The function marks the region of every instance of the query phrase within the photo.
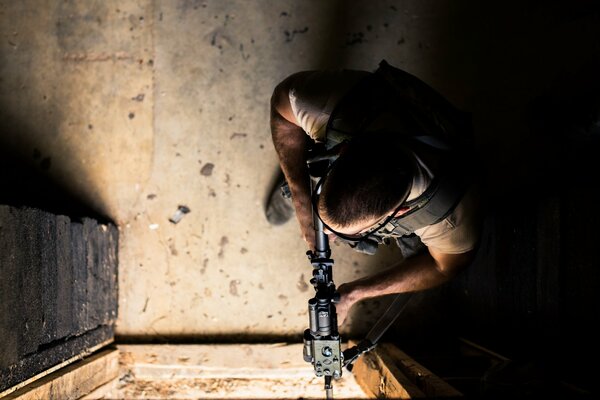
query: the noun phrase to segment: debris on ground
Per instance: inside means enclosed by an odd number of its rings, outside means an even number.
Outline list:
[[[187,206],[183,205],[179,205],[177,210],[169,219],[169,221],[175,224],[177,224],[183,217],[183,216],[191,211]]]

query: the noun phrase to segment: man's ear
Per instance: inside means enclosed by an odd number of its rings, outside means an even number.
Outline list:
[[[396,217],[400,216],[405,213],[411,208],[408,207],[401,207],[400,209],[395,212],[393,216]]]

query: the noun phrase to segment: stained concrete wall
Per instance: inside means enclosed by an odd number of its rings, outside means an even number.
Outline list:
[[[529,133],[522,114],[531,99],[548,88],[547,84],[565,74],[577,74],[588,49],[599,50],[591,30],[596,14],[570,7],[566,14],[560,2],[504,2],[495,4],[464,1],[355,1],[350,4],[343,1],[189,1],[89,1],[60,2],[0,1],[0,65],[1,144],[14,150],[23,160],[59,182],[118,223],[120,231],[119,316],[116,331],[122,335],[196,336],[233,335],[299,335],[307,325],[306,300],[313,294],[307,284],[311,271],[295,222],[276,228],[265,222],[263,207],[277,169],[277,159],[271,144],[268,120],[269,97],[274,86],[288,74],[304,69],[341,67],[373,70],[382,58],[422,78],[460,107],[473,113],[477,136],[489,165],[495,165],[491,180],[505,196],[514,187],[515,151]],[[345,247],[334,246],[335,280],[339,283],[379,270],[400,256],[391,246],[375,257],[355,254]],[[356,329],[364,331],[385,304],[375,302],[356,310],[363,320]],[[168,221],[181,204],[191,209],[176,225]]]

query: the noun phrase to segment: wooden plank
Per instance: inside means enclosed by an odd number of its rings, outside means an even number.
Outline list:
[[[457,390],[449,384],[434,374],[429,370],[417,362],[393,344],[389,343],[383,343],[379,345],[380,352],[386,352],[400,370],[429,398],[459,398],[463,397],[462,393]]]
[[[75,363],[65,368],[60,369],[45,377],[22,388],[4,398],[6,400],[32,400],[55,399],[73,400],[78,399],[94,390],[98,387],[117,377],[119,372],[118,357],[118,350],[114,349],[107,349]]]
[[[353,373],[357,382],[366,394],[375,398],[398,399],[407,399],[426,398],[425,393],[398,368],[392,357],[378,346],[370,352],[363,354],[355,363],[353,369]],[[355,344],[349,343],[350,348]]]
[[[0,372],[19,360],[19,343],[21,330],[24,325],[21,311],[22,301],[15,293],[15,288],[20,288],[21,274],[21,265],[17,262],[23,249],[18,245],[18,239],[17,235],[20,231],[19,216],[14,213],[11,207],[0,205],[0,322],[0,337],[2,341],[0,348]]]
[[[41,300],[43,313],[42,320],[42,341],[37,345],[44,345],[52,342],[58,339],[57,333],[58,305],[58,283],[59,279],[58,270],[57,250],[60,239],[57,235],[56,217],[55,215],[43,212],[40,216],[40,222],[37,228],[37,234],[40,254],[39,266],[41,270],[42,285],[41,296]]]
[[[100,297],[97,299],[99,316],[101,323],[106,324],[112,323],[116,320],[117,300],[118,297],[116,283],[117,267],[117,259],[116,257],[118,242],[117,243],[118,233],[116,226],[112,224],[99,224],[97,227],[98,273],[97,279]]]
[[[21,359],[16,363],[0,371],[1,380],[0,381],[0,397],[44,376],[57,369],[57,366],[62,366],[80,359],[109,344],[114,341],[114,332],[112,326],[102,326],[94,330],[85,333],[79,336],[68,339],[61,343],[50,346],[37,352],[31,354]]]
[[[57,275],[58,279],[57,284],[57,337],[60,338],[66,337],[73,333],[76,328],[73,317],[73,279],[73,268],[71,248],[71,222],[69,217],[63,216],[57,216],[56,223],[56,229],[57,241],[56,246],[57,268]]]
[[[484,356],[490,359],[495,362],[503,362],[510,361],[508,357],[503,356],[469,340],[461,337],[457,339],[463,344],[462,353],[468,356],[473,356],[473,354],[480,356]]]
[[[118,306],[118,281],[117,283],[118,275],[118,254],[119,242],[118,244],[119,232],[117,226],[113,224],[108,224],[108,252],[109,294],[105,297],[109,300],[108,304],[109,316],[107,323],[111,324],[116,323]]]
[[[87,276],[88,272],[86,267],[85,250],[86,245],[83,233],[83,224],[78,222],[71,224],[71,236],[72,240],[71,249],[71,257],[73,265],[73,282],[72,295],[74,330],[73,334],[77,335],[86,332],[88,302],[87,304]]]
[[[18,212],[19,220],[15,228],[18,233],[17,245],[21,250],[18,257],[15,261],[20,267],[21,278],[18,292],[22,294],[19,318],[22,320],[15,327],[20,332],[19,347],[19,358],[36,352],[40,344],[44,343],[43,333],[44,329],[43,302],[42,298],[43,286],[41,247],[38,234],[44,214],[41,210],[24,208]]]
[[[537,241],[537,296],[538,330],[544,337],[548,345],[559,340],[562,324],[559,323],[561,315],[560,311],[561,287],[563,281],[561,267],[561,232],[562,228],[560,210],[561,203],[558,196],[542,200],[538,208]]]
[[[110,288],[111,265],[108,258],[109,236],[108,227],[104,224],[100,224],[97,226],[98,234],[98,239],[99,247],[98,264],[99,268],[98,273],[98,286],[101,290],[100,295],[101,296],[98,300],[99,304],[99,317],[102,323],[107,323],[110,317],[109,307],[111,295]]]
[[[99,244],[99,232],[97,221],[89,218],[83,218],[83,229],[87,277],[87,287],[86,303],[88,304],[87,313],[87,321],[85,325],[86,330],[93,329],[101,323],[100,314],[99,310],[102,305],[100,300],[104,295],[100,286],[99,288],[99,272],[101,268],[100,264],[99,255],[101,251]]]

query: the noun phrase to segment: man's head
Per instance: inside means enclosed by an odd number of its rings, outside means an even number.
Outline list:
[[[413,155],[399,140],[399,133],[378,132],[362,134],[348,143],[330,171],[324,182],[318,204],[319,215],[328,226],[341,233],[353,234],[366,230],[387,216],[399,210],[409,194],[415,171],[415,160]]]

